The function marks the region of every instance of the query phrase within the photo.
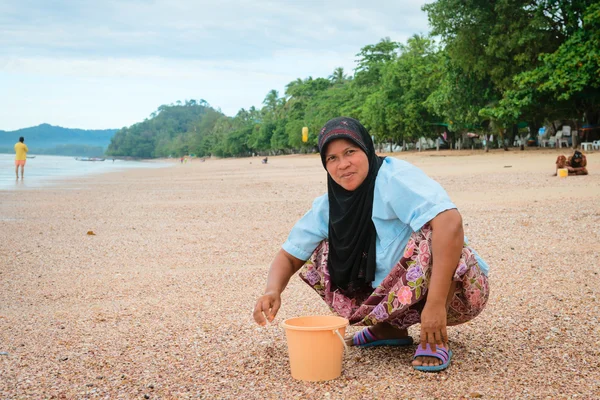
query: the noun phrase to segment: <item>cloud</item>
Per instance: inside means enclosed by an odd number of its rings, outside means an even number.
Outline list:
[[[30,0],[21,2],[21,6],[4,6],[0,18],[2,29],[0,46],[13,55],[29,55],[34,54],[58,56],[86,55],[105,56],[154,56],[170,58],[203,59],[230,59],[234,60],[263,57],[272,51],[290,47],[320,50],[352,46],[357,50],[364,45],[388,36],[396,40],[403,40],[412,34],[427,29],[425,14],[419,10],[423,2],[402,1],[374,6],[365,6],[356,1],[298,2],[222,0],[218,2],[205,2],[173,0],[141,1],[64,1]]]
[[[355,66],[355,54],[365,45],[375,43],[385,36],[401,43],[414,34],[428,32],[426,15],[419,9],[424,2],[400,1],[369,5],[358,1],[298,2],[226,0],[212,2],[175,0],[108,0],[102,1],[20,0],[0,3],[0,81],[10,98],[0,95],[0,129],[14,129],[35,124],[39,121],[85,128],[115,127],[132,124],[147,116],[160,105],[178,100],[203,98],[232,116],[242,107],[259,106],[270,89],[283,91],[286,84],[299,77],[327,77],[337,66],[343,66],[349,74]]]

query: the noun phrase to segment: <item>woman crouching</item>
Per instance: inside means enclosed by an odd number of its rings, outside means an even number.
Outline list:
[[[319,134],[318,144],[322,162],[328,174],[328,193],[314,200],[312,207],[296,224],[271,265],[264,294],[256,301],[253,317],[260,326],[273,321],[281,305],[281,294],[292,276],[300,269],[300,277],[318,293],[335,313],[350,320],[350,324],[368,326],[347,340],[348,344],[362,347],[381,346],[406,346],[414,343],[406,328],[421,323],[420,342],[412,361],[412,367],[422,371],[439,371],[448,367],[453,356],[448,344],[447,327],[467,322],[479,314],[485,306],[489,295],[487,264],[465,242],[461,216],[443,188],[419,169],[406,162],[393,158],[376,156],[370,135],[358,121],[345,116],[328,121]]]

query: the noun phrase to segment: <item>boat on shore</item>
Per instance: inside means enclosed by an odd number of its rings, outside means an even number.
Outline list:
[[[34,155],[29,156],[29,155],[25,157],[28,159],[33,159],[37,157]]]
[[[76,157],[75,159],[79,161],[105,161],[105,158],[89,157]]]

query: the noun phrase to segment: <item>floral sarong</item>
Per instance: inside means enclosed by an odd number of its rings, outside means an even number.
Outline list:
[[[428,223],[421,230],[412,234],[401,258],[378,287],[358,294],[351,298],[344,295],[336,288],[333,292],[327,267],[329,246],[327,240],[322,241],[300,271],[299,276],[321,296],[333,312],[348,319],[352,325],[373,325],[386,322],[401,330],[420,322],[420,315],[424,305],[431,275],[432,260],[431,245],[432,231]],[[457,282],[456,289],[448,309],[447,322],[449,326],[466,322],[474,318],[485,308],[489,295],[488,279],[480,269],[473,251],[465,243],[453,280]]]

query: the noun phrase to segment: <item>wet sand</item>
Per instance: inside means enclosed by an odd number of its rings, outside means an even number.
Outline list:
[[[392,155],[415,164],[444,186],[461,211],[470,242],[490,265],[491,297],[485,312],[469,324],[448,329],[454,356],[452,367],[440,374],[425,374],[412,370],[409,362],[415,348],[350,349],[344,360],[344,370],[340,379],[322,383],[299,382],[291,379],[284,332],[277,324],[264,328],[255,325],[250,315],[256,298],[262,293],[270,261],[295,223],[326,188],[326,176],[317,155],[269,157],[268,165],[261,164],[259,157],[187,163],[157,170],[135,170],[80,178],[37,190],[0,191],[0,352],[9,353],[0,356],[0,398],[207,398],[462,398],[600,398],[600,152],[587,155],[590,175],[562,179],[552,176],[558,150],[400,153]],[[320,298],[295,276],[283,295],[283,305],[276,322],[292,316],[330,313]],[[409,331],[418,340],[418,326]]]

